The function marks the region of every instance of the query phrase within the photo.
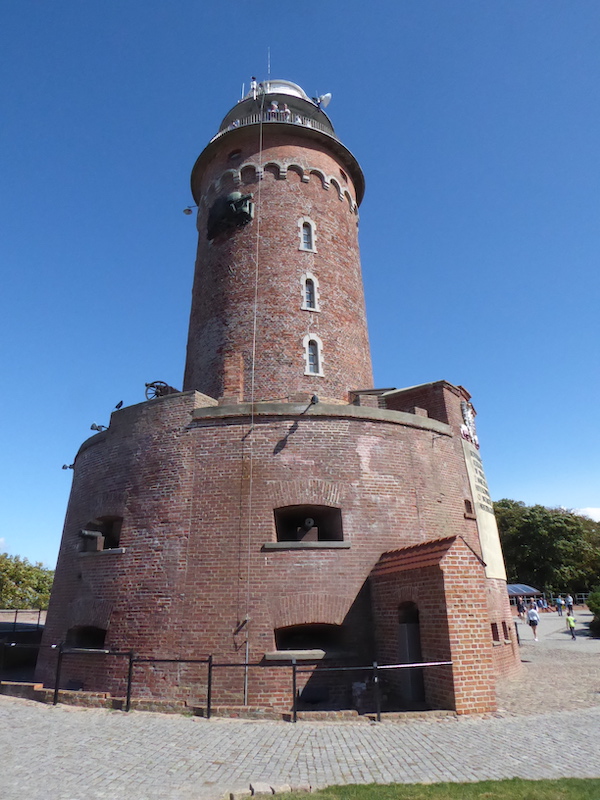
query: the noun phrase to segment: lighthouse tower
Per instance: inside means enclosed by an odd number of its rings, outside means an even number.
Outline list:
[[[320,100],[311,100],[297,84],[275,80],[256,85],[229,113],[192,168],[192,192],[197,208],[198,242],[183,392],[163,386],[148,401],[113,412],[109,428],[84,441],[74,461],[73,481],[43,644],[65,644],[60,687],[124,695],[127,675],[124,662],[112,654],[132,651],[141,659],[134,671],[133,696],[202,706],[207,700],[207,674],[202,659],[212,656],[214,664],[212,700],[222,706],[267,708],[289,712],[291,663],[300,664],[298,699],[301,708],[366,710],[373,702],[373,687],[360,666],[423,662],[421,669],[386,671],[385,708],[449,708],[465,714],[495,709],[495,676],[515,672],[520,665],[506,590],[506,576],[474,424],[475,412],[467,390],[443,380],[404,389],[373,388],[357,234],[364,179],[356,159],[338,138]],[[37,678],[53,685],[56,651],[42,647]],[[328,669],[355,666],[357,672]]]
[[[300,391],[347,403],[349,390],[373,386],[358,245],[358,207],[364,191],[364,178],[356,160],[337,138],[326,114],[295,84],[285,81],[270,81],[252,91],[227,114],[218,133],[197,160],[192,173],[192,192],[198,207],[198,246],[189,333],[184,390],[195,389],[213,397],[235,397],[248,401],[282,400]]]

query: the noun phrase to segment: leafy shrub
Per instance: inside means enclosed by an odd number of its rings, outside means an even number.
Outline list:
[[[595,618],[600,618],[600,587],[595,587],[590,594],[588,598],[587,603],[589,610],[594,614]]]

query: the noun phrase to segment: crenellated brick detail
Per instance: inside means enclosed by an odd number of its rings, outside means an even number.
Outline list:
[[[304,166],[297,163],[272,160],[261,165],[253,162],[243,162],[239,167],[226,169],[210,184],[198,208],[207,208],[215,197],[231,184],[237,187],[244,184],[251,184],[264,179],[266,173],[270,173],[278,180],[286,180],[289,172],[298,175],[302,183],[309,183],[312,175],[319,179],[324,190],[334,189],[340,201],[346,201],[350,212],[358,217],[358,205],[348,189],[343,188],[338,180],[333,175],[327,175],[318,167]]]

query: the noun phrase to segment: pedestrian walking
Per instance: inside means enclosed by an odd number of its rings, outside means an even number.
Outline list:
[[[564,601],[561,596],[558,596],[555,602],[557,611],[559,616],[563,616],[563,611]]]
[[[576,636],[575,632],[576,620],[572,612],[567,614],[566,621],[567,627],[571,634],[572,639],[575,640]]]
[[[568,615],[573,613],[573,600],[572,595],[568,594],[565,599],[565,603],[567,608]]]
[[[525,614],[526,609],[524,601],[522,596],[518,596],[516,602],[517,611],[519,619],[523,619]]]
[[[534,637],[534,641],[538,641],[537,632],[537,628],[540,619],[536,604],[533,599],[530,603],[527,613],[527,620],[532,630]]]

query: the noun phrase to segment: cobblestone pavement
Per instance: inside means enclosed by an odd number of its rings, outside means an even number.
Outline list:
[[[526,641],[531,632],[522,627],[524,669],[521,677],[503,682],[500,689],[502,711],[498,716],[451,718],[372,724],[345,722],[297,723],[213,720],[137,712],[129,713],[61,706],[48,706],[0,695],[0,797],[4,800],[174,800],[215,800],[258,781],[272,786],[309,784],[316,788],[338,783],[468,781],[509,777],[600,777],[600,676],[597,665],[600,654],[600,642],[582,638],[575,642],[560,635],[564,622],[554,614],[541,622],[539,642]],[[582,693],[576,687],[582,674],[586,679]],[[594,662],[593,679],[587,674]]]
[[[586,708],[600,705],[600,639],[589,638],[586,623],[592,619],[591,613],[576,608],[576,641],[572,639],[566,628],[566,620],[554,612],[542,614],[538,628],[538,642],[534,641],[530,628],[523,622],[517,622],[521,643],[520,652],[523,668],[519,677],[499,681],[497,689],[499,707],[510,713],[533,715],[553,711]]]

